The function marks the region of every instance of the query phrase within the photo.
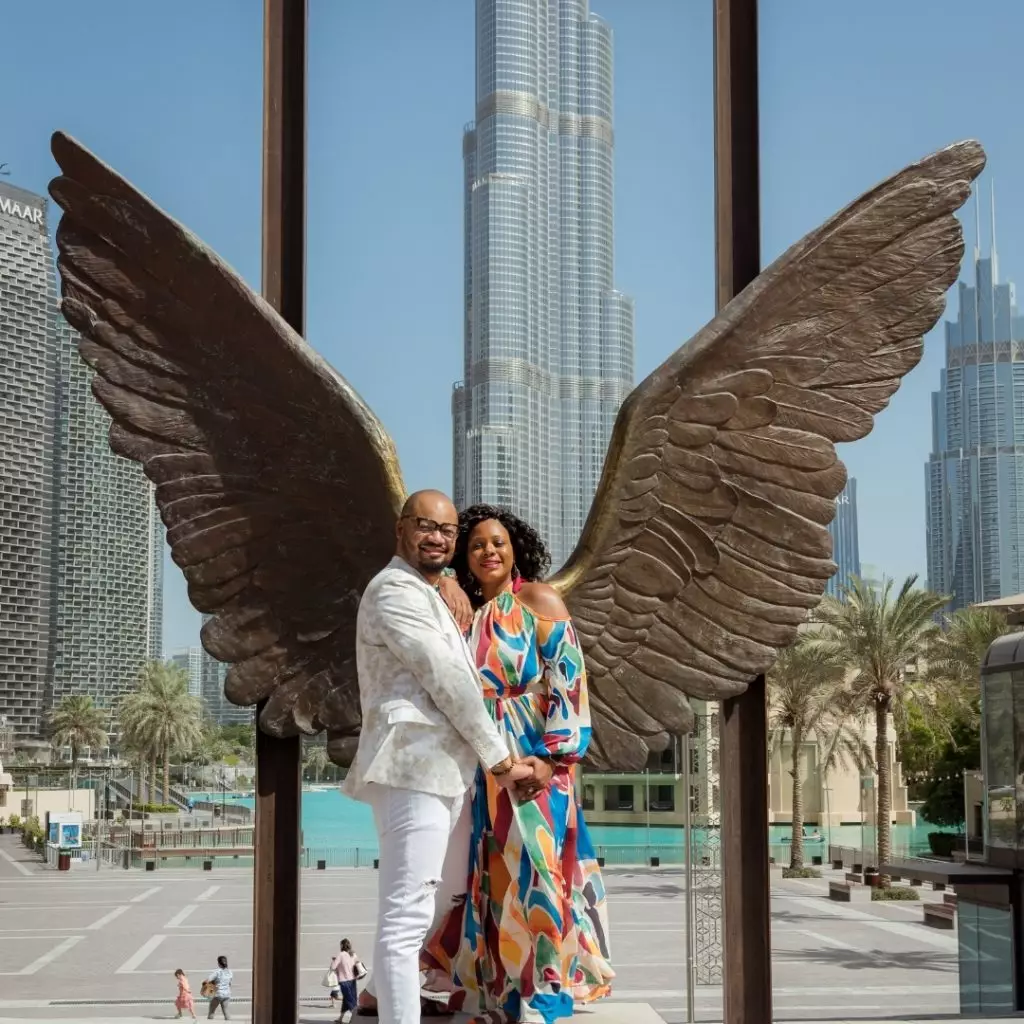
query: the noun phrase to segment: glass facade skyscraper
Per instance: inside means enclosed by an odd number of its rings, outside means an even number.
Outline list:
[[[855,478],[850,478],[836,501],[836,516],[829,525],[829,531],[833,541],[833,559],[838,566],[838,571],[828,582],[825,593],[836,598],[842,597],[842,588],[850,583],[851,577],[861,577],[861,567],[859,547],[857,508],[857,484]]]
[[[47,231],[47,202],[43,197],[0,183],[0,712],[17,740],[38,737],[47,705],[47,683],[52,657],[54,433],[56,361],[53,257]]]
[[[926,513],[928,576],[930,588],[951,595],[954,609],[1024,591],[1024,317],[1017,312],[1013,283],[999,283],[993,206],[992,248],[989,256],[983,259],[976,244],[973,256],[974,286],[960,282],[958,319],[945,324],[946,357],[939,390],[932,395],[932,453],[926,468]]]
[[[111,453],[106,437],[110,420],[90,392],[91,372],[75,351],[77,338],[58,312],[45,198],[0,183],[0,569],[0,712],[20,744],[40,739],[51,707],[68,693],[87,693],[106,707],[133,682],[147,657],[161,657],[163,536],[149,484],[140,467]]]
[[[224,694],[224,685],[230,664],[220,662],[204,650],[202,652],[201,677],[201,694],[206,712],[216,724],[223,725],[252,722],[254,712],[252,708],[238,706],[229,701]],[[205,613],[201,619],[204,626],[213,617]]]
[[[188,691],[191,696],[202,698],[202,676],[204,661],[207,656],[202,647],[195,646],[172,652],[168,659],[171,664],[188,674]]]
[[[135,683],[146,660],[162,658],[163,531],[155,505],[153,487],[137,464],[112,453],[108,441],[110,417],[91,393],[93,372],[77,353],[78,338],[66,322],[58,316],[58,409],[56,526],[57,530],[56,586],[52,697],[55,703],[70,693],[89,693],[100,707],[110,707]]]
[[[460,507],[481,501],[505,505],[529,520],[549,543],[556,566],[565,560],[578,538],[598,482],[616,412],[633,385],[633,301],[615,289],[613,273],[613,211],[612,35],[607,23],[589,12],[586,0],[476,0],[476,118],[464,133],[464,368],[452,398],[454,498]]]

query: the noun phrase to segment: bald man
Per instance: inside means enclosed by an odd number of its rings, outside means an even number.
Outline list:
[[[483,703],[476,667],[459,628],[436,589],[452,557],[458,532],[457,512],[449,498],[439,491],[420,491],[408,498],[396,527],[396,556],[368,585],[358,609],[356,642],[362,725],[357,754],[343,788],[347,794],[372,806],[379,844],[379,907],[373,971],[366,1008],[376,1002],[381,1024],[420,1024],[419,952],[430,929],[465,887],[470,836],[469,801],[465,798],[479,764],[507,788],[531,774],[530,768],[515,763]]]

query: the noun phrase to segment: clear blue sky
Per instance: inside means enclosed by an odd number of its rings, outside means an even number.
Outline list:
[[[309,245],[309,339],[361,392],[396,439],[408,486],[450,486],[450,387],[461,366],[461,131],[473,113],[473,0],[310,0]],[[986,145],[997,186],[1000,265],[1003,278],[1024,280],[1024,135],[1021,131],[1020,43],[1024,35],[1024,5],[1018,1],[860,0],[854,4],[772,0],[761,5],[763,249],[765,263],[885,175],[949,142],[973,135]],[[54,172],[47,139],[56,127],[73,133],[219,251],[254,286],[258,286],[262,30],[259,0],[183,0],[159,5],[128,0],[9,0],[4,9],[0,161],[10,164],[12,183],[41,192]],[[591,0],[616,31],[616,283],[636,298],[638,381],[713,315],[713,202],[711,0]],[[923,466],[930,447],[929,394],[937,385],[943,347],[936,331],[922,365],[912,374],[871,437],[841,452],[859,483],[861,557],[896,576],[925,570]],[[177,570],[168,563],[167,648],[195,643],[197,626]]]

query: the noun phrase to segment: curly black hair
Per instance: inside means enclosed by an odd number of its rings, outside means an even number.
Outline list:
[[[503,507],[486,504],[476,504],[459,513],[459,532],[451,565],[457,576],[460,585],[469,597],[474,607],[480,607],[484,602],[480,586],[469,570],[468,561],[468,544],[470,535],[477,525],[488,520],[496,520],[504,526],[510,537],[514,559],[514,572],[525,581],[534,582],[542,580],[550,568],[551,560],[548,548],[536,530],[529,524]]]

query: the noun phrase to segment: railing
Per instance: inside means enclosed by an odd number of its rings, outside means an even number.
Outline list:
[[[98,825],[94,822],[87,823],[83,830],[84,843],[86,847],[95,842],[98,830],[100,843],[134,849],[164,848],[168,849],[189,848],[206,848],[220,846],[237,848],[253,846],[253,827],[203,828],[131,828],[126,825],[103,822]]]
[[[148,784],[144,778],[142,782],[142,787],[146,792],[148,799],[143,801],[135,795],[130,780],[114,778],[109,781],[108,785],[115,792],[122,802],[128,804],[144,802],[153,803],[162,803],[162,793],[159,785],[154,788],[154,792],[150,793]],[[168,802],[182,811],[186,810],[188,805],[188,795],[177,786],[171,785],[168,788]]]
[[[192,808],[206,812],[211,812],[227,821],[232,820],[236,822],[249,823],[253,817],[252,808],[234,803],[220,802],[209,800],[195,801]]]
[[[130,804],[136,801],[134,797],[133,792],[129,784],[119,779],[111,779],[108,784],[108,789],[112,790],[117,797],[126,804]]]
[[[147,861],[166,861],[169,866],[200,869],[205,861],[212,861],[215,867],[251,867],[254,829],[250,828],[132,831],[125,828],[103,826],[97,847],[95,832],[85,837],[82,850],[72,852],[72,859],[95,863],[97,855],[103,867],[128,868],[143,868]],[[646,844],[602,844],[595,847],[595,854],[606,867],[651,867],[683,868],[685,861],[685,846],[680,843]],[[300,867],[316,871],[322,862],[325,868],[372,869],[380,854],[375,844],[346,847],[314,844],[299,850]],[[719,845],[694,842],[691,852],[695,876],[699,881],[702,872],[714,873],[721,869]]]
[[[153,830],[135,834],[133,846],[144,848],[176,849],[193,848],[207,848],[220,846],[236,848],[251,847],[253,843],[253,827],[243,828],[199,829],[185,830]]]
[[[349,868],[373,867],[375,861],[378,857],[378,851],[375,846],[367,847],[320,847],[315,846],[304,848],[301,853],[301,866],[305,868],[318,868],[321,862],[328,868],[344,867]]]

